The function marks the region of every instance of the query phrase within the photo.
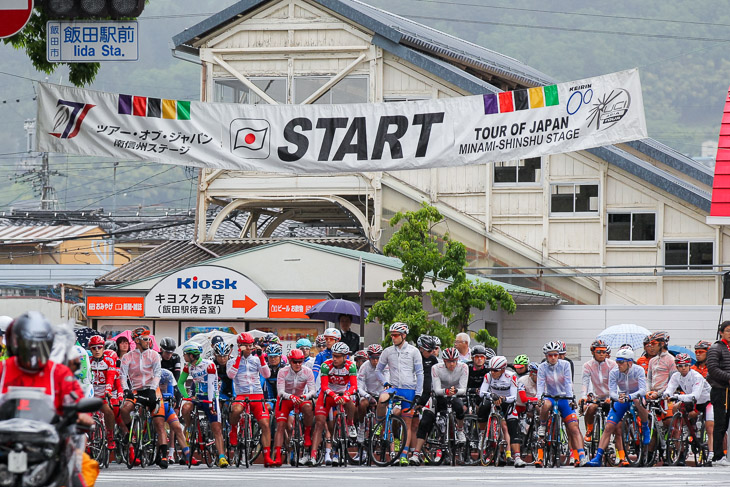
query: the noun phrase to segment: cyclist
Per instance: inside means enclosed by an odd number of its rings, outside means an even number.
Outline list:
[[[433,396],[423,413],[418,429],[415,447],[409,463],[417,466],[421,464],[420,453],[426,438],[434,426],[437,412],[445,412],[447,407],[446,397],[454,397],[452,406],[456,419],[456,439],[458,443],[465,443],[466,439],[463,429],[463,422],[465,414],[463,402],[456,396],[462,396],[466,394],[468,378],[468,366],[459,359],[462,354],[455,348],[445,348],[442,353],[443,363],[438,363],[431,368],[432,388]]]
[[[478,395],[486,374],[488,370],[485,366],[488,355],[487,349],[481,345],[477,345],[471,349],[472,360],[468,372],[467,393],[469,394]]]
[[[596,455],[585,465],[592,467],[602,467],[602,457],[612,435],[618,430],[620,421],[633,403],[641,419],[642,431],[642,442],[647,445],[650,441],[650,431],[648,425],[648,413],[642,404],[641,400],[646,393],[646,383],[644,371],[642,367],[634,363],[633,349],[627,348],[618,350],[616,357],[617,366],[612,369],[609,374],[609,393],[613,403],[606,422],[606,428],[601,437]]]
[[[383,350],[382,345],[374,344],[367,347],[366,352],[368,359],[358,370],[357,378],[359,401],[357,414],[358,428],[357,441],[361,444],[364,440],[365,427],[362,422],[366,415],[369,407],[376,404],[378,398],[385,389],[384,383],[381,381],[376,372],[376,368]]]
[[[152,421],[157,433],[159,456],[158,465],[165,470],[168,466],[168,453],[167,436],[164,426],[164,409],[159,384],[161,373],[161,362],[160,355],[150,347],[151,343],[150,331],[141,327],[134,329],[131,335],[136,345],[135,349],[126,353],[121,360],[120,372],[122,385],[125,392],[125,401],[121,408],[122,428],[126,436],[131,424],[131,413],[138,399],[149,410],[152,416]],[[129,458],[136,463],[139,459]]]
[[[230,358],[232,347],[224,342],[221,336],[216,336],[212,342],[212,348],[214,356],[214,361],[217,371],[219,387],[219,399],[222,401],[229,401],[234,398],[233,383],[232,379],[227,376],[227,364]],[[220,340],[215,340],[215,338],[220,338]]]
[[[107,445],[109,449],[116,449],[114,435],[115,415],[112,406],[116,402],[117,394],[115,389],[116,369],[116,361],[105,354],[104,345],[104,340],[100,335],[96,335],[89,338],[88,347],[92,354],[89,365],[92,375],[92,379],[94,392],[94,396],[104,400],[101,410],[106,427],[107,439]]]
[[[176,413],[173,406],[177,381],[171,371],[165,368],[161,370],[160,386],[159,385],[164,403],[165,420],[169,426],[171,435],[170,444],[172,447],[169,458],[169,462],[174,462],[174,457],[173,453],[175,439],[182,447],[183,458],[179,459],[182,466],[190,459],[190,452],[182,426]],[[197,465],[197,460],[193,459],[193,464]]]
[[[357,369],[354,363],[346,359],[350,352],[349,347],[343,342],[335,342],[331,348],[332,358],[325,361],[321,366],[321,391],[316,404],[314,437],[310,462],[317,458],[317,449],[322,437],[325,426],[325,422],[330,410],[337,405],[342,405],[345,411],[348,436],[353,439],[357,438],[357,433],[354,423],[355,405],[352,397],[357,391]],[[325,455],[325,462],[334,465],[338,465],[340,460],[337,454],[330,456],[331,448],[326,446]],[[348,460],[343,458],[343,462]]]
[[[364,350],[359,350],[353,354],[353,359],[355,363],[358,370],[359,371],[362,365],[368,361],[369,357],[366,351]]]
[[[424,377],[421,356],[417,348],[407,343],[406,339],[409,329],[407,324],[400,322],[394,322],[389,328],[389,332],[393,345],[385,349],[376,368],[376,372],[387,389],[380,396],[376,412],[376,421],[383,420],[391,394],[396,394],[407,399],[401,402],[401,408],[409,409],[418,404],[423,390]],[[401,412],[408,432],[410,429],[413,416],[413,411]],[[408,444],[403,449],[399,462],[401,466],[408,466]],[[390,376],[387,380],[384,372],[387,366]]]
[[[177,346],[175,340],[170,337],[165,337],[159,343],[161,358],[161,367],[170,371],[173,375],[176,381],[179,377],[181,373],[182,367],[180,356],[175,353]]]
[[[441,353],[441,341],[439,337],[435,336],[433,336],[433,338],[435,346],[433,352],[433,356],[437,358],[440,357]]]
[[[507,367],[511,368],[516,374],[517,374],[518,378],[522,377],[528,373],[527,367],[530,361],[529,357],[525,354],[521,354],[516,357],[515,358],[512,365]]]
[[[334,328],[327,328],[324,333],[325,348],[316,355],[313,370],[316,379],[318,377],[320,370],[321,364],[332,358],[332,353],[331,349],[333,345],[341,340],[341,332]]]
[[[282,356],[283,350],[281,345],[277,343],[270,343],[266,349],[266,358],[270,373],[269,377],[265,378],[261,378],[264,396],[267,406],[270,411],[270,416],[273,416],[273,411],[278,397],[277,390],[277,380],[279,371],[286,365],[282,360]]]
[[[687,403],[695,401],[695,411],[704,413],[706,420],[706,429],[708,436],[708,444],[711,448],[714,437],[710,422],[711,420],[714,428],[714,418],[712,405],[710,401],[710,393],[711,387],[700,372],[691,369],[691,359],[689,355],[685,353],[679,353],[673,358],[678,371],[671,376],[666,389],[662,395],[666,399],[671,397],[672,400]],[[683,393],[676,396],[675,392],[679,388]],[[674,407],[674,412],[678,412],[679,404]],[[710,452],[710,459],[715,453]]]
[[[648,370],[649,361],[657,354],[652,352],[653,349],[650,344],[651,340],[650,335],[647,335],[643,340],[643,347],[644,351],[640,358],[636,362],[636,364],[642,366],[647,374]]]
[[[559,355],[559,359],[566,361],[570,364],[571,376],[571,380],[574,381],[574,369],[575,369],[573,361],[567,357],[567,346],[565,341],[559,340],[557,342],[560,346]]]
[[[195,343],[189,343],[183,346],[183,356],[186,363],[177,382],[179,390],[185,400],[189,398],[185,386],[185,382],[190,376],[195,384],[195,396],[198,401],[209,401],[198,403],[198,407],[206,414],[214,436],[216,448],[218,452],[218,467],[225,468],[229,465],[225,456],[219,405],[218,400],[218,376],[215,364],[210,360],[202,358],[203,348]],[[181,411],[186,425],[191,424],[191,415],[193,408],[193,403],[188,401],[183,404]]]
[[[124,391],[121,382],[120,368],[121,364],[119,359],[115,350],[111,349],[104,350],[104,355],[112,360],[115,364],[113,376],[114,376],[111,396],[111,402],[110,404],[114,413],[116,424],[121,423],[120,412],[120,407],[121,403],[124,399]]]
[[[440,361],[436,353],[438,337],[426,335],[421,335],[417,340],[416,344],[421,354],[421,358],[423,370],[423,390],[419,402],[415,405],[408,434],[408,438],[416,438],[420,422],[419,414],[431,397],[431,368]]]
[[[271,373],[265,357],[260,349],[256,349],[254,354],[254,340],[252,334],[244,332],[237,336],[238,356],[229,360],[227,364],[227,376],[233,380],[237,400],[232,404],[229,422],[231,426],[229,437],[229,443],[233,446],[238,445],[238,426],[244,407],[243,401],[247,398],[251,401],[258,401],[249,403],[250,410],[260,427],[264,455],[265,467],[272,466],[274,462],[271,458],[270,451],[271,436],[268,410],[263,403],[264,396],[260,377],[266,379],[270,377]]]
[[[707,365],[706,363],[707,353],[712,344],[710,341],[704,340],[700,340],[695,344],[694,349],[696,358],[696,362],[691,368],[695,370],[701,374],[705,379],[707,376]]]
[[[278,373],[277,382],[278,401],[275,409],[278,426],[275,437],[275,454],[274,463],[277,467],[282,465],[281,452],[286,424],[292,409],[296,414],[301,413],[303,418],[304,432],[304,444],[305,450],[311,447],[311,431],[313,416],[312,399],[316,393],[313,370],[303,366],[305,354],[298,348],[290,351],[287,355],[289,365],[285,367]],[[308,463],[308,454],[304,453],[299,462],[302,466]]]
[[[650,351],[654,356],[649,360],[647,376],[648,399],[653,400],[660,399],[667,386],[670,376],[677,371],[673,356],[668,352],[668,345],[670,337],[668,333],[663,331],[653,333],[649,336],[650,344],[649,343]],[[657,414],[657,419],[662,421],[667,428],[672,417],[667,411]],[[669,412],[669,406],[665,409]]]
[[[594,425],[594,419],[598,404],[591,404],[586,407],[585,402],[592,399],[604,401],[606,410],[610,405],[610,400],[608,384],[609,374],[610,370],[617,365],[615,361],[606,358],[608,351],[608,346],[602,339],[597,339],[591,343],[590,350],[593,358],[584,363],[582,374],[582,393],[580,401],[581,410],[583,410],[585,417],[586,430],[585,437],[585,442],[591,441]],[[621,448],[616,447],[621,451]]]
[[[563,397],[557,401],[558,408],[566,428],[571,444],[577,451],[579,461],[575,466],[582,466],[586,464],[585,452],[583,448],[583,439],[579,428],[577,415],[573,403],[567,398],[573,396],[573,388],[570,365],[567,361],[558,359],[562,348],[561,344],[551,340],[543,346],[543,352],[547,359],[538,366],[537,395],[540,399],[539,405],[540,409],[540,425],[538,429],[538,436],[543,438],[545,434],[547,419],[552,410],[554,399],[547,397],[543,398],[544,395]],[[535,466],[541,469],[543,458],[543,449],[539,448]]]
[[[308,368],[312,369],[314,364],[314,358],[310,356],[310,352],[312,347],[311,341],[307,338],[302,338],[296,341],[296,348],[302,351],[304,355],[305,360],[303,365]]]
[[[479,421],[485,423],[488,419],[492,406],[500,408],[503,415],[502,428],[507,430],[505,435],[506,443],[510,445],[511,450],[507,449],[505,454],[508,464],[514,463],[515,468],[523,468],[527,464],[521,459],[520,448],[522,441],[522,435],[519,424],[519,418],[515,405],[519,392],[519,386],[517,380],[517,376],[514,372],[506,370],[508,360],[502,356],[494,356],[489,363],[489,373],[485,375],[479,394],[484,400],[484,407],[479,410]],[[511,458],[514,453],[514,460]]]
[[[540,399],[537,396],[537,372],[540,365],[536,362],[530,362],[528,365],[528,374],[517,379],[518,385],[518,394],[516,404],[516,408],[519,414],[523,414],[526,410],[526,404],[530,402],[536,402]]]
[[[325,335],[318,335],[315,340],[315,345],[317,349],[317,354],[318,354],[327,348],[326,345],[326,340],[324,336]]]

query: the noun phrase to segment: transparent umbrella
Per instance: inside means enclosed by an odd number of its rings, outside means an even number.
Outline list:
[[[603,340],[615,350],[624,344],[630,344],[635,350],[643,348],[643,339],[650,334],[649,330],[641,326],[634,324],[620,324],[608,327],[595,338]]]

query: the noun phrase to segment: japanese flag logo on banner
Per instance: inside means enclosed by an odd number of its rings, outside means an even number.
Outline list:
[[[231,123],[230,129],[231,151],[233,154],[243,158],[256,159],[265,159],[269,157],[270,153],[268,135],[270,131],[270,125],[268,121],[261,119],[234,119]]]

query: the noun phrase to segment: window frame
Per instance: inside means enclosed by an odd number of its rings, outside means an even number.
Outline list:
[[[496,162],[492,164],[492,186],[496,188],[515,187],[541,187],[543,184],[544,173],[543,175],[544,161],[542,155],[535,158],[519,159],[504,161],[499,161],[497,162],[508,163],[515,162],[515,166],[516,179],[519,179],[519,161],[526,161],[529,159],[540,159],[540,176],[537,181],[525,182],[521,182],[517,180],[514,182],[496,182],[496,176],[497,164]]]
[[[297,86],[296,79],[322,79],[327,83],[333,76],[321,75],[296,75],[291,78],[292,83],[291,90],[291,103],[295,105],[301,104],[301,102],[297,102],[296,88]],[[368,88],[370,76],[367,74],[357,74],[346,76],[339,81],[320,97],[317,101],[321,100],[325,95],[330,94],[330,102],[321,104],[331,104],[331,90],[335,88],[339,82],[349,79],[365,79],[368,83]],[[365,101],[351,102],[352,104],[361,103],[370,103],[370,94],[369,89],[366,92],[367,98]]]
[[[606,244],[613,246],[655,246],[658,240],[657,212],[653,210],[631,210],[611,209],[606,212]],[[629,240],[609,240],[609,217],[616,214],[630,214],[631,218],[630,223],[630,239],[633,235],[633,214],[654,214],[655,235],[653,240],[645,240],[635,241],[631,239]]]
[[[289,87],[289,77],[285,76],[258,76],[246,78],[252,82],[264,80],[285,80],[285,92],[288,97]],[[236,81],[242,85],[246,89],[250,92],[252,92],[252,90],[235,77],[217,77],[213,79],[213,97],[216,98],[216,86],[220,85],[217,80]],[[222,101],[216,103],[231,103],[255,106],[260,105],[268,105],[267,101],[262,101],[262,103],[255,105],[248,103],[243,103],[236,101],[233,102],[223,101]],[[279,103],[286,103],[286,101],[279,101]]]
[[[602,193],[600,181],[596,180],[588,180],[584,181],[551,181],[548,187],[549,209],[549,217],[554,218],[599,218],[601,213],[601,203]],[[590,211],[586,212],[582,211],[578,212],[575,211],[575,186],[595,186],[597,187],[598,206],[596,211]],[[552,202],[552,188],[555,186],[565,186],[573,184],[574,189],[573,196],[573,212],[554,212]]]
[[[712,244],[712,265],[714,266],[716,259],[717,246],[715,240],[708,238],[691,238],[689,239],[675,238],[663,240],[661,249],[662,253],[662,261],[665,272],[677,273],[700,272],[713,272],[715,267],[703,268],[693,268],[689,261],[690,257],[690,244],[695,243],[708,243]],[[679,268],[677,267],[668,267],[666,260],[666,245],[674,243],[687,243],[687,263],[686,267]]]

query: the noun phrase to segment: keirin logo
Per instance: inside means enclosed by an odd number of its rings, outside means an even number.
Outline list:
[[[57,104],[58,108],[54,120],[54,132],[48,133],[58,138],[67,139],[75,137],[79,132],[82,123],[89,110],[96,105],[91,104],[87,104],[63,100],[59,99]],[[64,129],[61,131],[61,126]]]

